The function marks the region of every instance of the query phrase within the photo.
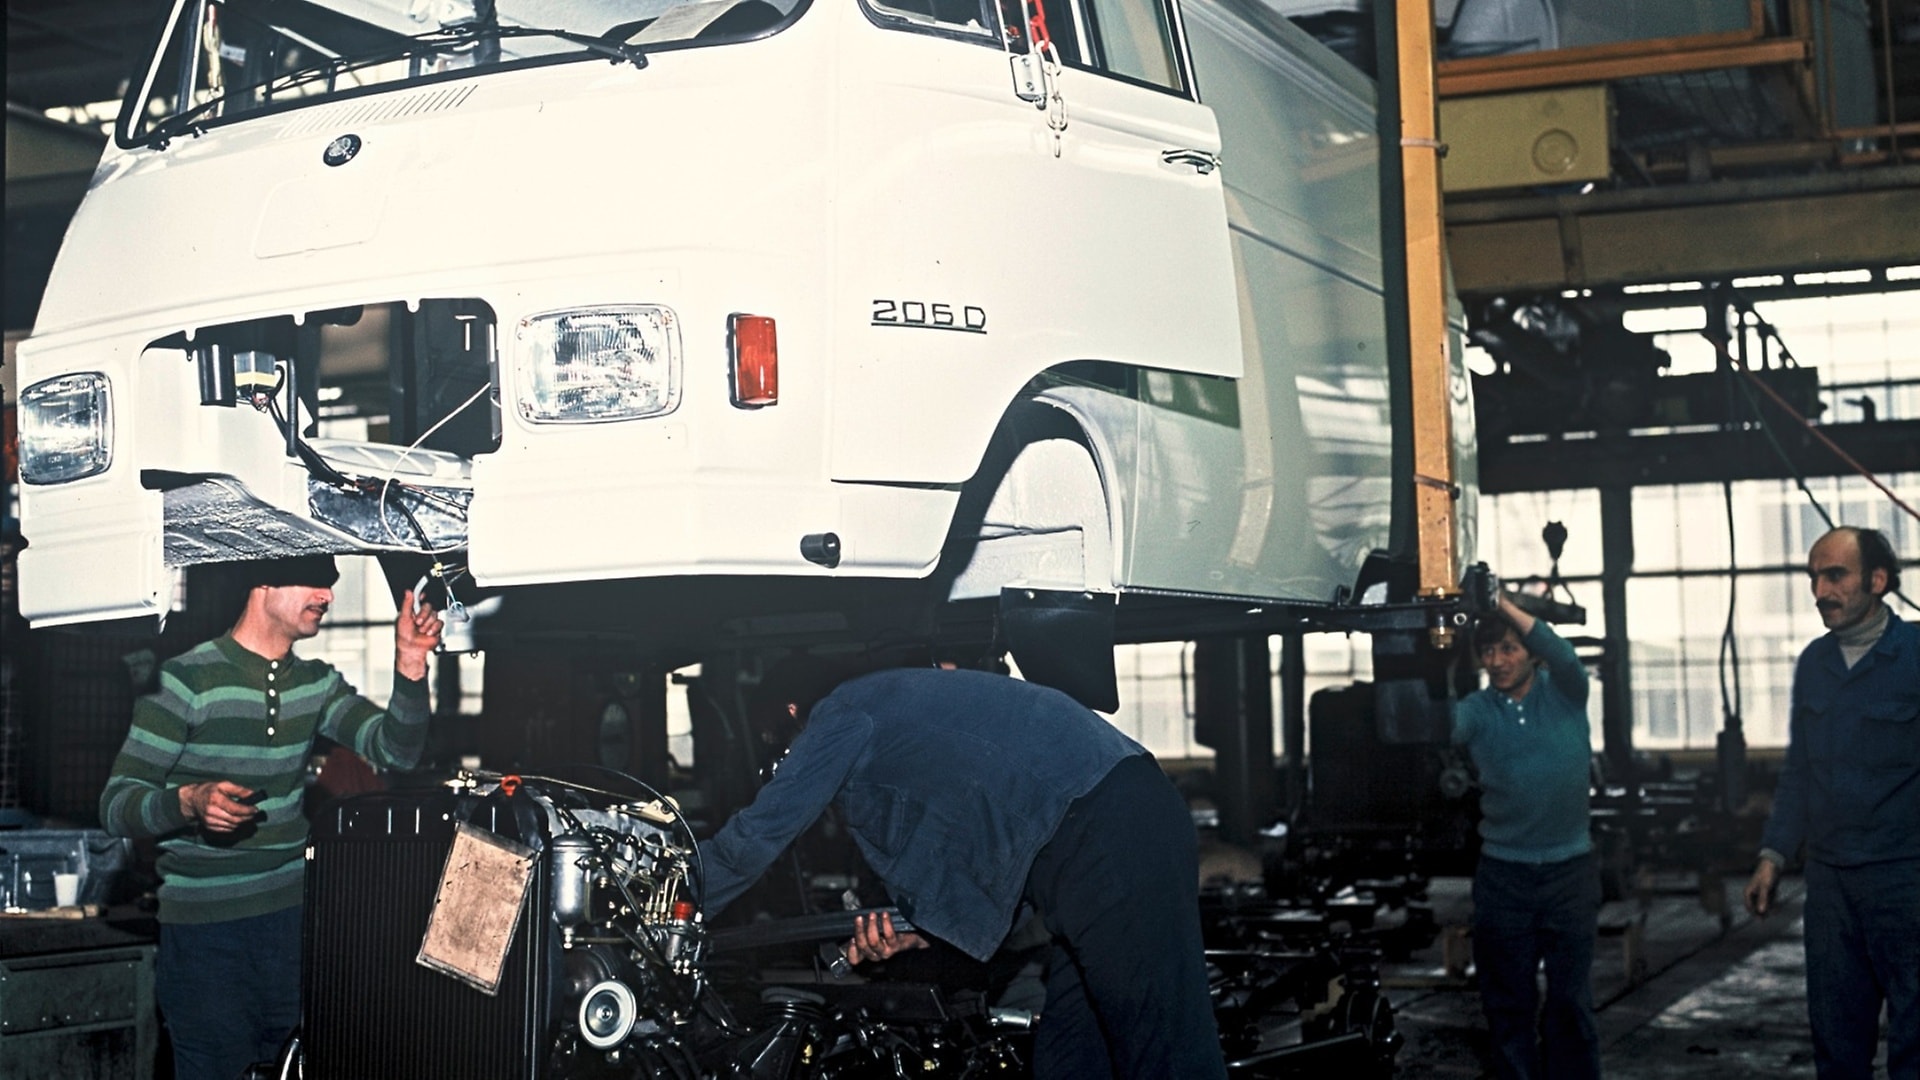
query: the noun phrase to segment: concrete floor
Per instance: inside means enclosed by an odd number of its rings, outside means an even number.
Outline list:
[[[1750,919],[1740,907],[1744,879],[1725,878],[1702,890],[1692,875],[1653,879],[1645,897],[1605,905],[1593,979],[1602,1041],[1603,1073],[1610,1080],[1706,1080],[1725,1077],[1812,1078],[1814,1074],[1806,1017],[1799,878],[1783,883],[1777,912],[1764,921]],[[1390,965],[1383,973],[1405,1044],[1398,1058],[1400,1077],[1473,1080],[1486,1076],[1487,1035],[1471,980],[1447,971],[1447,934],[1408,964]],[[1467,879],[1439,879],[1430,892],[1441,926],[1464,926],[1471,908]],[[1453,956],[1462,957],[1467,943],[1455,939]]]

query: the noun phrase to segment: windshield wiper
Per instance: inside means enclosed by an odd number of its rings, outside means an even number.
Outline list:
[[[236,95],[231,93],[218,96],[186,110],[155,122],[143,139],[159,150],[165,150],[173,138],[192,130],[197,132],[199,126],[196,122]]]
[[[607,57],[616,63],[627,62],[638,68],[646,67],[649,59],[640,47],[619,41],[611,41],[606,38],[555,28],[544,28],[516,25],[475,28],[470,32],[477,38],[496,38],[546,36],[576,44]]]
[[[614,61],[631,63],[637,68],[646,67],[647,58],[640,48],[572,31],[514,25],[502,26],[463,25],[427,31],[406,37],[392,48],[356,57],[329,57],[304,68],[285,73],[264,86],[263,98],[270,103],[276,95],[323,77],[330,82],[347,73],[409,57],[435,55],[460,50],[482,42],[521,37],[551,37],[579,45]]]

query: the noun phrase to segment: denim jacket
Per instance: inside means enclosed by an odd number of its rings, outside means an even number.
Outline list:
[[[765,787],[703,847],[705,912],[710,919],[748,887],[830,804],[838,803],[851,836],[896,903],[916,926],[982,960],[989,958],[1010,930],[1035,853],[1051,838],[1071,802],[1092,789],[1118,761],[1146,751],[1106,721],[1058,691],[999,675],[934,669],[897,669],[870,674],[844,684],[814,707],[803,730]]]
[[[1790,859],[1804,841],[1808,858],[1832,865],[1845,866],[1920,857],[1920,628],[1893,615],[1879,641],[1849,670],[1831,633],[1816,640],[1802,652],[1794,677],[1788,751],[1762,845]]]

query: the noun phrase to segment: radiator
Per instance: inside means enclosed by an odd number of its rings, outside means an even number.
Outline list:
[[[545,860],[536,860],[533,882],[494,997],[415,962],[452,840],[455,817],[532,846],[544,845],[539,825],[516,822],[503,800],[431,791],[366,794],[334,804],[314,824],[308,857],[305,910],[303,1035],[306,1077],[312,1080],[432,1080],[540,1080],[546,1071],[556,942],[551,928]]]

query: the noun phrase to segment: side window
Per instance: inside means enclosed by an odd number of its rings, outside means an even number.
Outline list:
[[[862,0],[869,16],[884,25],[954,36],[999,38],[1002,46],[1016,54],[1027,54],[1034,43],[1050,43],[1062,63],[1183,95],[1189,95],[1189,83],[1175,26],[1174,0]]]
[[[879,20],[905,28],[922,29],[991,39],[993,34],[994,0],[868,0],[868,8]]]
[[[1013,53],[1027,54],[1033,42],[1049,42],[1062,63],[1085,67],[1086,63],[1081,49],[1078,28],[1084,18],[1079,0],[997,0],[1003,22],[1006,45]]]
[[[1008,45],[1015,53],[1026,53],[1029,39],[1050,41],[1062,62],[1074,67],[1105,73],[1133,82],[1185,95],[1189,92],[1171,5],[1175,0],[999,0]]]
[[[1187,89],[1168,0],[1077,0],[1083,5],[1093,54],[1089,66],[1123,77],[1183,94]]]

